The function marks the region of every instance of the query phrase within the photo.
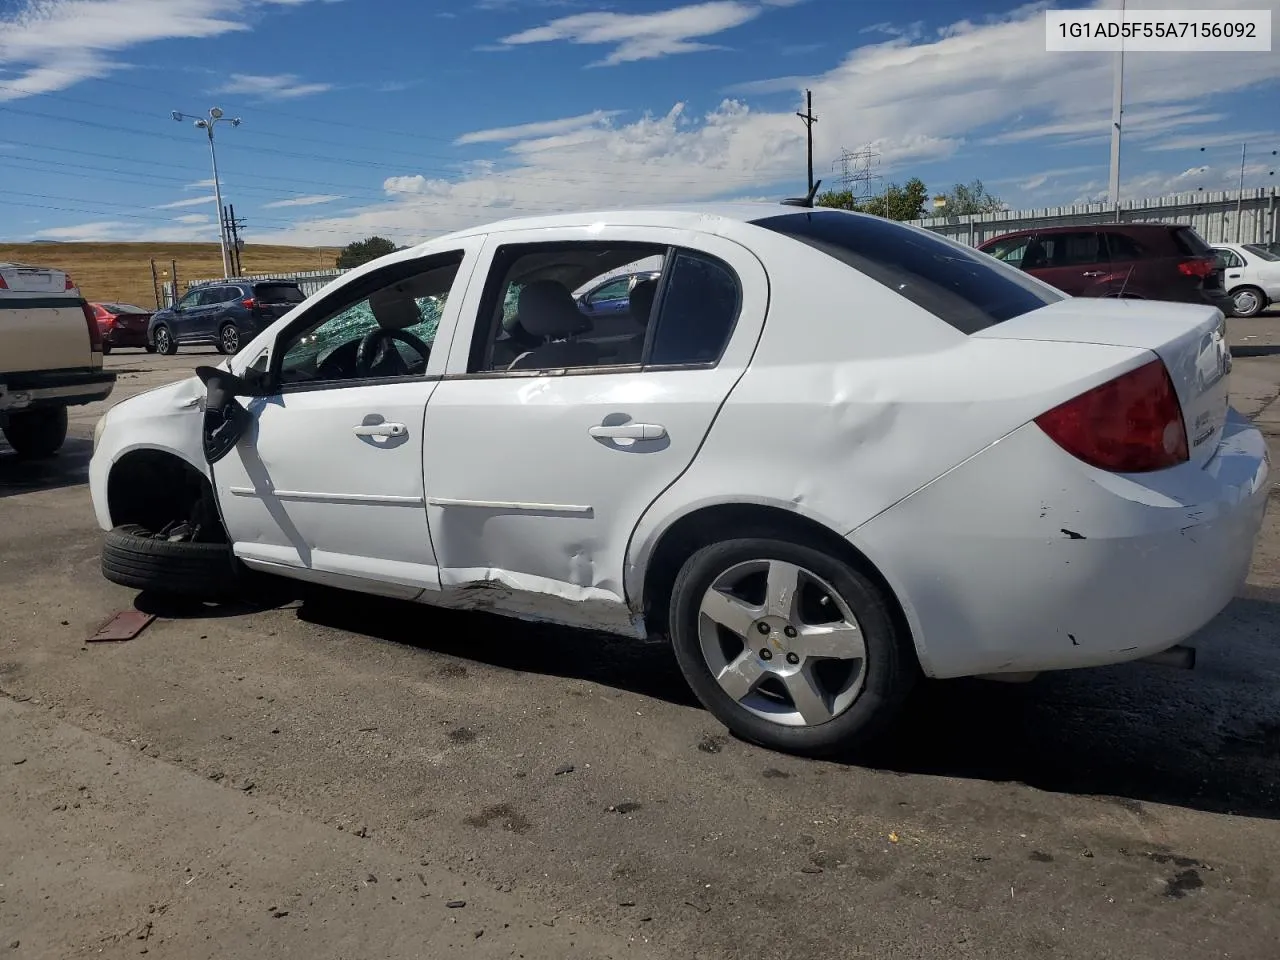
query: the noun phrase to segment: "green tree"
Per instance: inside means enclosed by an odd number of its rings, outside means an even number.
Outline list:
[[[871,214],[896,220],[911,220],[921,217],[928,194],[927,188],[922,180],[913,177],[901,185],[891,183],[883,194],[860,201],[855,201],[851,191],[825,191],[815,198],[816,205]]]
[[[948,216],[956,216],[996,212],[1006,208],[1005,203],[987,190],[980,179],[975,179],[968,184],[955,184],[951,190],[942,196],[946,203],[939,208],[938,213]]]
[[[363,240],[357,241],[348,245],[341,251],[336,260],[336,266],[340,269],[347,269],[356,267],[400,249],[391,240],[378,236],[372,236]]]

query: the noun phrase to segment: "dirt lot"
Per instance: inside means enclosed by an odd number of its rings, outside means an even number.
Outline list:
[[[1280,511],[1271,511],[1249,585],[1222,617],[1194,639],[1201,661],[1194,672],[1135,665],[1046,676],[1029,685],[956,682],[928,686],[877,767],[798,761],[734,741],[691,700],[665,647],[333,593],[314,593],[272,609],[169,610],[132,642],[86,646],[84,640],[109,614],[147,601],[102,580],[85,475],[96,408],[77,411],[65,455],[53,466],[22,466],[0,447],[0,957],[376,958],[380,957],[979,958],[1272,958],[1280,938],[1280,565]],[[1232,323],[1238,358],[1232,382],[1237,405],[1280,439],[1280,315]],[[207,354],[158,358],[123,350],[107,359],[122,374],[113,401],[184,374]]]
[[[12,261],[59,268],[68,272],[90,301],[121,301],[151,308],[155,306],[150,261],[154,257],[158,271],[170,271],[170,262],[176,260],[180,288],[185,290],[185,281],[223,276],[220,250],[217,243],[46,243],[0,244],[0,261]],[[245,247],[241,257],[244,273],[248,275],[329,269],[333,267],[338,250],[330,248],[313,248],[250,244]],[[172,279],[166,272],[160,280]]]

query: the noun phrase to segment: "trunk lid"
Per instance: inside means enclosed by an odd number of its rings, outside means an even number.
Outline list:
[[[1216,451],[1226,419],[1231,358],[1223,314],[1215,307],[1138,300],[1066,299],[974,333],[972,337],[1100,344],[1152,350],[1164,362],[1177,392],[1183,414],[1191,462],[1204,465]]]
[[[14,293],[66,293],[67,274],[63,271],[50,268],[37,267],[13,263],[0,264],[0,279],[3,279],[5,288]]]

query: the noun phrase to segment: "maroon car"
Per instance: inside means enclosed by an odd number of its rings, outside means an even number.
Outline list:
[[[1074,297],[1120,297],[1211,304],[1231,316],[1231,302],[1223,286],[1222,270],[1211,247],[1189,226],[1176,224],[1134,223],[1039,228],[1004,235],[982,243],[979,249],[1025,271]]]
[[[121,302],[90,303],[102,335],[104,355],[115,347],[133,347],[144,348],[149,352],[154,352],[154,347],[147,343],[147,331],[152,312],[143,307]]]

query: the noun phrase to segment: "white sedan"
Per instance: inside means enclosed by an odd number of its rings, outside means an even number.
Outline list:
[[[918,677],[1005,676],[1160,657],[1213,618],[1244,581],[1266,504],[1269,463],[1262,435],[1227,405],[1229,358],[1222,314],[1211,306],[1072,298],[979,252],[917,228],[850,212],[751,204],[579,214],[502,222],[435,239],[351,271],[291,311],[219,367],[116,405],[97,426],[90,481],[108,579],[140,589],[210,595],[235,590],[245,569],[442,606],[479,608],[581,628],[669,638],[685,677],[708,709],[740,736],[781,750],[820,755],[864,742],[892,718]],[[658,279],[635,284],[626,313],[588,319],[570,291],[656,257]]]
[[[1214,250],[1223,269],[1225,289],[1233,301],[1233,314],[1239,317],[1253,317],[1272,303],[1280,300],[1280,256],[1259,244],[1223,244],[1214,245]]]

